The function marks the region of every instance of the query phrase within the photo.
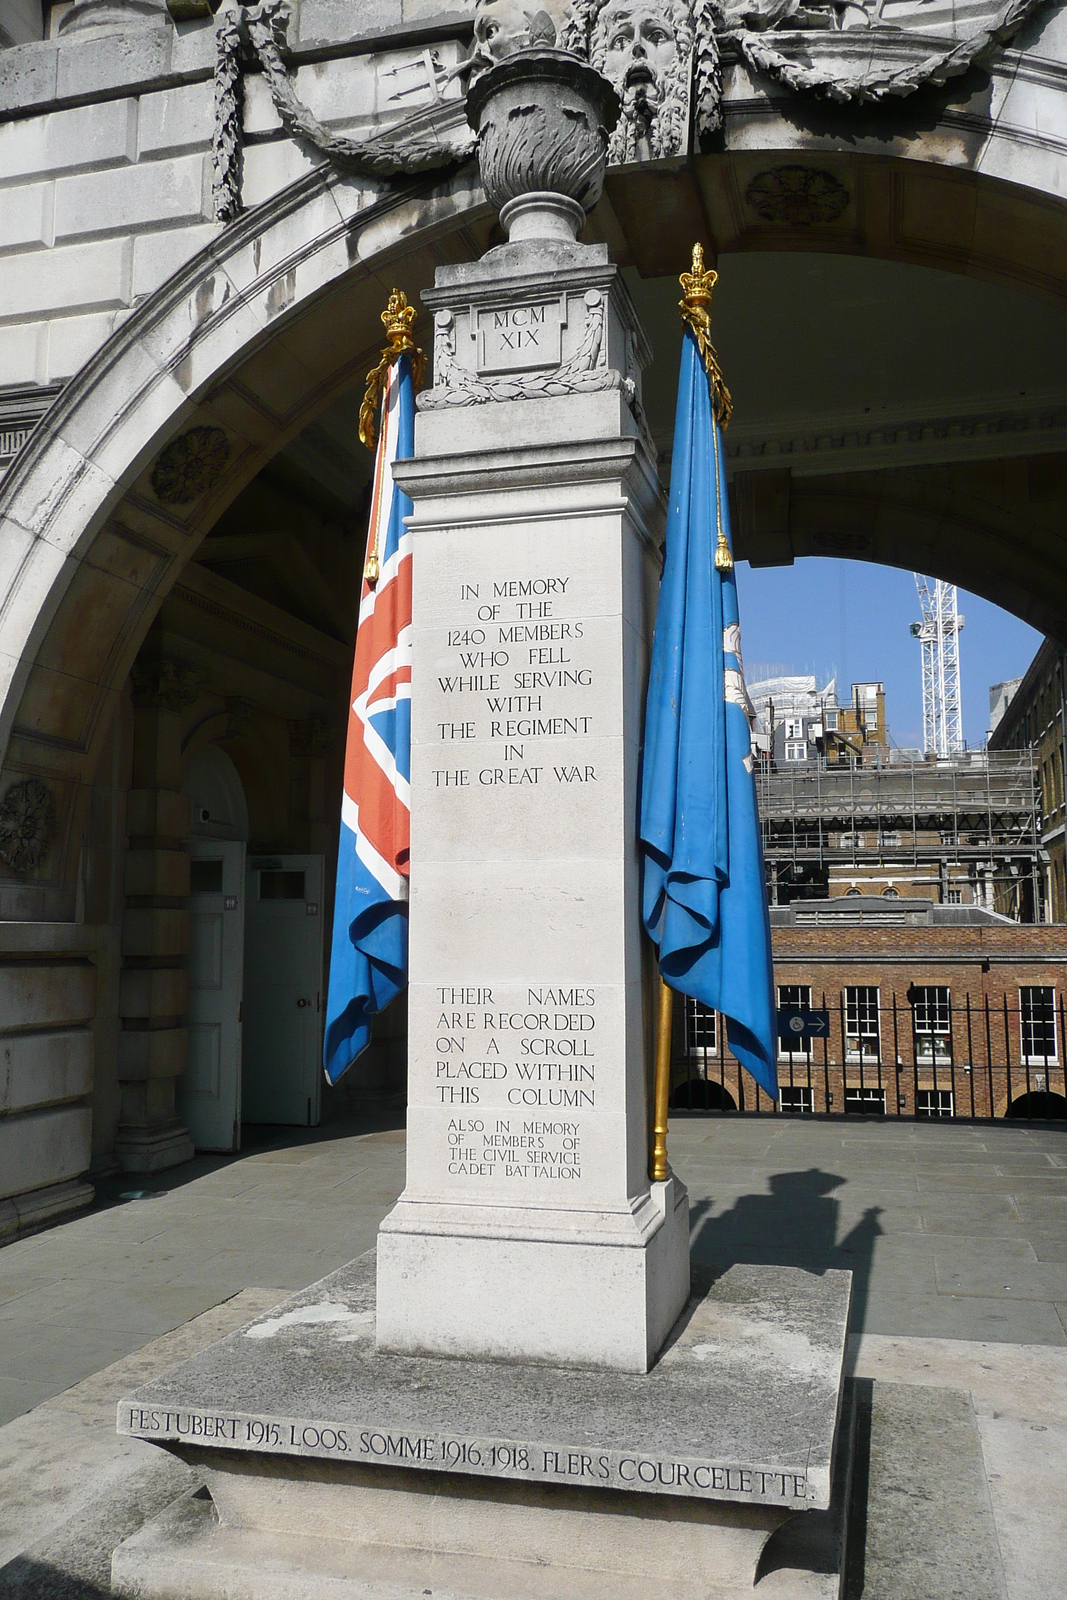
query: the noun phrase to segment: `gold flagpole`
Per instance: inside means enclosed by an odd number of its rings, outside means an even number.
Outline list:
[[[665,1181],[669,1174],[667,1143],[670,1079],[673,994],[660,973],[659,980],[656,1052],[653,1103],[653,1134],[650,1167],[650,1180]]]

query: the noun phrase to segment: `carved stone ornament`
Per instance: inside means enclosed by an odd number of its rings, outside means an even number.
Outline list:
[[[195,703],[201,688],[201,674],[187,663],[174,658],[152,658],[136,660],[130,674],[133,705],[138,709],[152,709],[179,712],[187,709]]]
[[[608,151],[611,163],[622,163],[685,155],[689,141],[690,105],[695,53],[703,60],[697,102],[705,114],[698,116],[699,131],[708,132],[721,123],[721,78],[710,5],[684,0],[602,0],[591,19],[590,63],[607,77],[621,99],[621,114]]]
[[[200,425],[173,439],[160,454],[151,476],[152,487],[158,499],[165,505],[182,505],[190,503],[216,484],[223,475],[230,456],[230,444],[224,431],[216,427]]]
[[[538,398],[624,387],[628,395],[635,386],[632,379],[624,379],[618,371],[602,364],[605,304],[603,293],[590,289],[584,296],[586,323],[580,344],[568,361],[543,370],[484,377],[456,362],[456,321],[452,311],[442,310],[435,314],[434,387],[421,393],[415,402],[422,411],[508,400]]]
[[[849,193],[834,175],[824,170],[795,165],[786,165],[757,174],[745,190],[746,200],[763,220],[795,226],[808,226],[831,223],[842,215],[849,202]]]
[[[16,782],[8,788],[0,802],[0,861],[15,873],[29,872],[38,866],[44,858],[54,835],[55,815],[53,796],[47,784],[38,778],[28,778]]]
[[[939,86],[989,58],[1050,0],[977,0],[931,13],[928,0],[541,0],[475,0],[472,52],[465,61],[434,76],[434,103],[385,131],[360,140],[325,128],[298,97],[288,59],[287,35],[291,12],[287,0],[266,0],[226,12],[217,29],[213,179],[215,216],[227,221],[241,210],[242,74],[251,65],[261,71],[285,132],[350,170],[380,178],[447,169],[470,159],[476,149],[458,100],[441,98],[438,91],[453,79],[466,77],[469,91],[515,54],[551,45],[601,70],[618,91],[622,109],[608,152],[611,163],[678,157],[687,154],[690,124],[700,139],[722,127],[722,60],[743,60],[752,72],[794,90],[848,103],[908,96],[926,84]]]
[[[531,48],[513,54],[473,84],[467,95],[467,117],[477,132],[480,173],[489,199],[498,210],[517,197],[547,192],[563,196],[590,212],[602,194],[610,134],[619,111],[617,98],[603,76],[565,52],[552,48]]]
[[[910,95],[925,84],[939,86],[990,57],[1048,0],[979,0],[975,5],[940,9],[931,17],[927,0],[734,0],[726,6],[725,27],[720,35],[724,48],[736,50],[754,71],[771,77],[788,88],[843,102],[868,102]]]

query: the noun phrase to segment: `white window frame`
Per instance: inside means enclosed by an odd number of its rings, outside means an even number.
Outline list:
[[[825,712],[825,726],[827,731],[838,731],[838,710],[829,710]]]
[[[922,992],[926,998],[921,1003],[912,1003],[912,1021],[917,1065],[950,1065],[952,1060],[951,988],[943,985],[914,985],[915,989]],[[931,1003],[934,1009],[933,1020],[930,1016]],[[932,991],[934,995],[933,1002],[929,997]]]
[[[873,1104],[880,1100],[881,1104],[881,1114],[885,1116],[887,1100],[886,1089],[873,1086],[864,1086],[855,1085],[844,1087],[844,1109],[847,1113],[851,1109],[862,1111],[864,1100],[869,1104]],[[854,1101],[858,1099],[862,1102],[858,1107],[854,1105],[850,1108],[849,1102],[850,1096]]]
[[[780,1110],[782,1114],[793,1115],[814,1115],[813,1090],[810,1086],[780,1084]]]
[[[720,1026],[718,1013],[705,1007],[690,996],[685,996],[684,1004],[685,1051],[689,1057],[703,1060],[719,1057]],[[696,1042],[701,1031],[710,1031],[712,1041],[710,1044]]]
[[[954,1094],[951,1089],[918,1089],[916,1093],[916,1116],[930,1119],[951,1118],[955,1117]]]
[[[789,740],[786,745],[786,761],[801,762],[808,760],[808,751],[807,742],[803,740]]]
[[[880,988],[872,985],[851,985],[844,988],[845,1033],[845,1060],[850,1063],[876,1064],[880,1058],[881,1025],[880,1020]],[[859,996],[861,992],[868,996],[873,993],[875,1029],[874,1033],[861,1031],[860,1005]],[[874,1039],[873,1051],[863,1041]],[[850,1030],[850,1007],[853,1013],[854,1027]],[[869,1004],[869,1000],[864,1000],[864,1008]],[[869,1021],[869,1014],[864,1020]]]
[[[1047,1065],[1059,1065],[1059,1051],[1058,1024],[1055,986],[1050,985],[1019,985],[1019,1012],[1021,1060],[1024,1066],[1043,1067]],[[1031,996],[1036,992],[1047,993],[1051,998],[1052,1043],[1053,1047],[1051,1054],[1027,1052],[1027,1028],[1033,1028],[1033,1018],[1024,1021],[1024,996]],[[1034,1042],[1032,1033],[1030,1043]]]
[[[796,1040],[792,1046],[779,1034],[778,1043],[778,1060],[787,1062],[809,1065],[812,1059],[812,1048],[813,1040],[809,1037]],[[811,1009],[811,986],[799,985],[779,985],[777,989],[777,1008]],[[795,999],[783,997],[792,994],[798,994],[801,998]]]
[[[803,718],[787,718],[785,721],[785,738],[788,740],[803,740],[805,736],[804,731]]]

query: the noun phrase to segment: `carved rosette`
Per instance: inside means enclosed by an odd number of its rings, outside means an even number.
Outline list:
[[[619,113],[619,99],[606,79],[572,55],[556,49],[540,48],[518,51],[478,79],[467,95],[467,118],[477,133],[481,177],[490,201],[499,208],[514,199],[533,193],[559,193],[590,212],[602,194],[609,138]]]
[[[217,483],[223,477],[230,455],[230,445],[224,430],[213,426],[199,425],[174,439],[161,452],[151,475],[152,486],[158,499],[165,505],[188,505]]]
[[[0,802],[0,862],[18,874],[30,872],[42,863],[54,835],[55,813],[52,791],[41,779],[33,777],[18,781],[9,787]]]

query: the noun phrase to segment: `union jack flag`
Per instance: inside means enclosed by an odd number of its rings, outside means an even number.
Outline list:
[[[404,353],[390,365],[385,382],[380,433],[376,453],[366,565],[361,596],[350,701],[324,1049],[325,1074],[332,1085],[370,1043],[371,1021],[407,983],[410,801],[411,608],[412,602],[411,537],[402,520],[413,511],[410,499],[393,484],[392,461],[413,455],[415,385],[411,357]]]

